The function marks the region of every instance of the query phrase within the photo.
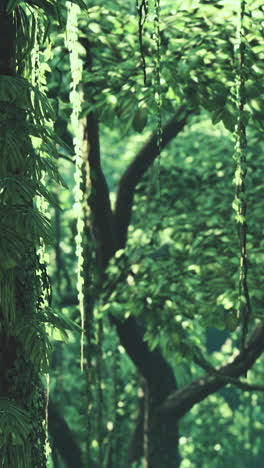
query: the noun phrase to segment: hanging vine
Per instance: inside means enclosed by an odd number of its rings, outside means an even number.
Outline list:
[[[158,159],[158,175],[157,179],[160,208],[161,210],[161,158],[162,136],[162,102],[161,79],[161,63],[160,40],[160,0],[154,0],[154,37],[156,49],[155,62],[155,87],[154,85],[155,98],[157,109],[156,113],[157,119],[157,137]],[[162,226],[162,217],[159,222]]]
[[[35,37],[34,46],[32,50],[31,57],[32,66],[31,67],[31,79],[32,85],[37,87],[44,94],[46,94],[48,90],[46,75],[46,71],[51,71],[48,65],[48,61],[52,58],[51,45],[51,41],[44,49],[42,53],[40,49],[41,43],[44,43],[44,37],[43,26],[38,10],[35,14]],[[37,252],[37,267],[36,274],[39,285],[39,297],[37,303],[37,310],[41,312],[52,307],[52,288],[47,270],[47,266],[49,263],[49,256],[46,250],[44,239],[40,237],[40,243]],[[46,430],[46,454],[47,458],[51,450],[49,443],[48,428],[48,415],[49,393],[49,374],[47,371],[46,375],[45,408]],[[51,219],[48,200],[42,195],[37,198],[36,204],[41,213],[43,213],[46,219]],[[47,183],[47,173],[42,169],[40,177],[41,183],[46,186]],[[46,126],[53,130],[53,122],[50,120],[45,118],[45,126]],[[42,154],[41,144],[35,143],[35,148]]]
[[[138,35],[140,51],[141,56],[143,75],[144,83],[145,87],[147,83],[146,66],[146,63],[143,44],[143,38],[144,28],[148,15],[148,0],[141,0],[139,4],[139,0],[136,0],[136,4],[138,13]]]
[[[97,423],[98,445],[98,466],[103,466],[103,444],[104,440],[103,427],[103,391],[102,387],[103,359],[103,322],[100,318],[97,323],[97,346],[96,361],[97,393]]]
[[[154,86],[155,94],[155,99],[157,106],[157,145],[160,156],[161,149],[162,139],[162,119],[161,115],[162,109],[162,103],[161,80],[161,60],[160,43],[161,45],[160,38],[160,0],[154,0],[154,37],[156,50],[155,61],[155,88]]]
[[[112,399],[113,403],[112,414],[112,436],[111,440],[112,454],[113,452],[112,459],[112,463],[118,467],[119,447],[118,441],[119,435],[119,421],[118,406],[119,398],[121,391],[119,383],[120,379],[120,357],[119,344],[118,340],[115,344],[113,352],[113,395]]]
[[[248,272],[247,247],[247,223],[246,218],[247,206],[245,182],[247,171],[246,153],[247,149],[247,141],[245,119],[246,91],[245,83],[246,79],[245,52],[246,48],[245,37],[246,32],[244,23],[245,19],[246,0],[240,0],[239,5],[239,12],[237,32],[237,41],[235,53],[237,58],[237,73],[236,92],[237,114],[237,120],[235,132],[235,137],[236,141],[234,158],[236,162],[235,181],[235,197],[233,205],[236,215],[236,219],[238,223],[238,231],[240,251],[239,293],[238,294],[238,317],[242,324],[242,347],[244,350],[248,328],[251,309],[247,278]]]
[[[157,188],[160,206],[161,209],[161,160],[162,138],[162,101],[161,78],[161,53],[160,48],[161,44],[160,37],[160,0],[153,0],[153,4],[149,5],[148,0],[143,0],[139,3],[137,0],[138,22],[138,35],[142,65],[145,87],[147,82],[146,69],[146,60],[143,45],[143,35],[146,22],[148,18],[150,5],[152,7],[154,27],[153,28],[153,37],[155,49],[154,62],[154,76],[153,89],[156,108],[156,124],[157,142],[158,154],[157,175],[155,169],[154,165],[151,176],[150,192],[152,191],[151,186],[155,185]],[[162,215],[156,227],[152,232],[152,241],[155,242],[156,237],[162,225]]]
[[[67,2],[68,13],[67,17],[66,38],[66,45],[69,51],[70,64],[72,81],[70,95],[70,100],[72,107],[71,121],[73,136],[73,142],[75,154],[75,190],[74,188],[75,202],[74,211],[76,214],[77,234],[75,239],[76,243],[77,269],[77,286],[78,298],[81,320],[81,368],[83,371],[84,351],[84,319],[85,315],[84,304],[84,273],[83,269],[84,263],[84,247],[83,243],[85,224],[84,219],[83,170],[83,157],[82,150],[84,130],[79,119],[81,110],[82,100],[82,94],[80,87],[82,76],[83,63],[79,55],[79,49],[78,16],[81,10],[78,6],[70,2]]]

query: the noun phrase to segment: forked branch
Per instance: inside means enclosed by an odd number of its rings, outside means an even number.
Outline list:
[[[262,323],[255,328],[246,346],[244,351],[240,352],[237,357],[234,358],[232,362],[223,366],[217,370],[217,373],[204,376],[173,393],[164,401],[159,410],[162,415],[177,418],[184,416],[193,406],[201,401],[211,394],[215,392],[228,383],[234,383],[244,390],[253,390],[258,391],[263,389],[258,385],[250,385],[236,379],[241,376],[245,375],[262,353],[264,350],[264,324]]]
[[[157,143],[157,134],[154,133],[139,152],[132,162],[128,167],[120,180],[115,209],[115,227],[117,239],[117,248],[120,249],[125,247],[128,228],[130,223],[135,189],[141,178],[159,155],[159,151]],[[179,132],[183,129],[191,112],[187,107],[183,105],[178,110],[174,116],[162,129],[162,138],[161,149],[163,149],[171,140],[177,136]]]

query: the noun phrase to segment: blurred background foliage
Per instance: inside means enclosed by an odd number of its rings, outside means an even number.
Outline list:
[[[63,341],[66,337],[54,333],[54,347],[50,376],[50,410],[51,443],[50,467],[59,468],[79,465],[70,464],[65,430],[55,425],[63,420],[70,430],[70,438],[85,459],[88,445],[94,465],[101,468],[125,468],[128,464],[128,454],[133,450],[135,461],[132,468],[145,466],[140,453],[133,445],[133,435],[142,405],[144,386],[137,370],[120,344],[114,328],[108,320],[109,313],[121,320],[130,316],[137,317],[150,350],[159,348],[175,373],[179,386],[187,385],[203,373],[192,360],[198,347],[216,367],[229,359],[239,347],[240,328],[236,315],[239,260],[239,249],[234,211],[231,206],[234,196],[234,131],[237,113],[234,92],[236,69],[233,49],[236,35],[236,8],[233,1],[176,1],[162,0],[160,29],[162,117],[164,123],[181,108],[182,115],[188,115],[188,121],[183,131],[164,148],[161,155],[137,186],[127,244],[109,263],[107,279],[97,300],[94,318],[95,333],[91,360],[93,385],[88,389],[85,375],[79,369],[79,333],[70,332],[67,345]],[[147,79],[144,85],[138,34],[138,17],[135,1],[97,1],[81,12],[79,52],[84,61],[82,88],[84,94],[82,117],[94,112],[99,122],[102,166],[109,188],[113,207],[121,176],[155,130],[157,123],[154,74],[156,46],[152,26],[154,13],[151,9],[144,29],[143,42]],[[228,386],[194,407],[180,422],[180,443],[181,468],[261,467],[263,463],[263,393],[247,392]],[[75,249],[76,221],[73,208],[74,168],[69,93],[71,82],[68,51],[65,47],[63,30],[50,21],[51,55],[47,65],[48,91],[56,112],[55,130],[68,147],[59,146],[59,169],[67,187],[50,187],[62,210],[52,209],[56,241],[50,251],[50,271],[53,287],[53,306],[75,321],[79,321],[76,297],[76,264]],[[249,288],[254,313],[250,327],[263,316],[263,227],[262,222],[264,189],[263,124],[263,2],[251,0],[247,2],[247,56],[247,106],[243,117],[248,131],[247,176],[248,214]],[[248,382],[263,383],[263,357],[248,374]],[[100,340],[99,323],[104,324],[101,363],[95,351]],[[100,449],[103,466],[97,464]]]

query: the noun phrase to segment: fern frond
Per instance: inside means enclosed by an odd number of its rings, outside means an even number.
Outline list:
[[[14,273],[13,269],[9,269],[0,271],[0,308],[3,319],[3,322],[7,329],[11,329],[15,326],[16,316],[16,303],[15,292]]]
[[[31,456],[27,442],[27,439],[31,430],[30,418],[27,412],[23,409],[14,401],[7,398],[0,398],[0,446],[1,468],[10,468],[10,460],[12,460],[12,466],[19,468],[28,468],[31,464]]]
[[[8,438],[11,437],[13,445],[19,444],[23,444],[27,437],[30,432],[31,428],[29,416],[27,412],[18,405],[15,401],[5,398],[0,398],[0,435],[1,433],[0,442],[0,449],[6,444]]]
[[[35,369],[36,373],[47,373],[49,366],[49,358],[51,350],[51,345],[47,338],[45,327],[36,319],[35,321],[27,320],[25,324],[15,329],[16,336],[23,345],[23,348],[25,352],[25,356],[30,360]]]
[[[0,226],[1,227],[0,234],[0,262],[2,270],[8,270],[11,268],[13,268],[21,262],[26,247],[24,238],[19,237],[12,229],[8,229],[6,226],[1,223]]]
[[[43,315],[43,322],[49,323],[49,324],[62,331],[64,330],[81,332],[81,327],[68,317],[59,310],[53,311],[53,309],[49,307],[44,310]]]
[[[0,75],[0,101],[9,103],[14,104],[18,107],[23,109],[30,107],[29,93],[30,85],[26,79],[20,76],[14,76]]]
[[[36,179],[40,179],[42,171],[46,173],[53,180],[61,185],[66,188],[68,188],[67,185],[59,173],[57,166],[53,159],[48,154],[42,155],[38,153],[36,153],[35,158],[28,161],[28,166],[30,170],[34,175]]]
[[[40,121],[45,122],[46,120],[50,120],[54,121],[56,116],[55,115],[54,110],[52,106],[46,96],[36,87],[31,86],[32,93],[31,98],[32,96],[32,101],[31,101],[33,109],[34,109],[34,117]]]
[[[26,240],[31,241],[39,242],[41,237],[45,243],[51,244],[53,240],[53,232],[50,223],[49,219],[44,216],[36,207],[28,207],[21,205],[9,205],[8,207],[4,206],[0,207],[0,223],[6,225],[8,229],[12,229],[17,232],[20,237],[24,237]]]
[[[32,200],[34,196],[42,196],[53,206],[59,207],[57,203],[56,199],[45,187],[42,183],[38,181],[32,180],[28,177],[18,176],[11,176],[7,177],[0,177],[0,202],[4,203],[5,201],[10,199],[15,200],[15,197],[17,197],[17,204],[26,202]]]

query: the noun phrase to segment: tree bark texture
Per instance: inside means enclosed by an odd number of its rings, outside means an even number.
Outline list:
[[[144,436],[143,434],[144,458],[146,468],[159,468],[162,466],[169,468],[179,468],[179,463],[178,440],[179,437],[178,424],[177,418],[173,419],[160,417],[159,408],[164,400],[164,395],[153,385],[152,385],[147,382],[145,384],[145,396],[144,419]]]

